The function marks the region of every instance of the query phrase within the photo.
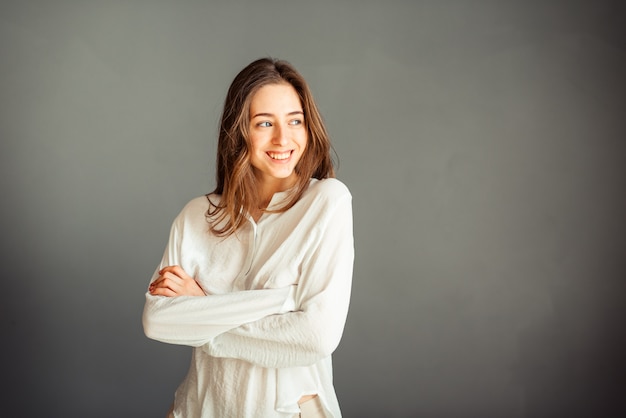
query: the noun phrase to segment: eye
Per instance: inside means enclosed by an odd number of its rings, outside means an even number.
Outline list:
[[[257,125],[257,126],[262,127],[270,127],[272,126],[270,122],[268,121],[262,121],[264,122],[259,122]]]
[[[291,125],[298,126],[296,125],[300,125],[304,122],[300,119],[292,119],[294,120],[290,120],[289,123]]]

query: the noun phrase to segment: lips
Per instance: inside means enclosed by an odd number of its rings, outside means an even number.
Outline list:
[[[282,152],[268,152],[266,153],[271,159],[279,161],[288,159],[291,155],[293,151],[291,149],[290,151]]]

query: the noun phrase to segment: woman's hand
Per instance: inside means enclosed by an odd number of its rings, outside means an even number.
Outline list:
[[[149,289],[150,294],[170,297],[185,296],[205,296],[205,293],[196,280],[191,277],[179,266],[168,266],[159,271],[159,277],[150,284]]]

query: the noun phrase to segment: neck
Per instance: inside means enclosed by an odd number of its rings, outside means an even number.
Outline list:
[[[271,185],[265,184],[261,184],[259,188],[259,206],[250,213],[255,222],[258,222],[264,212],[270,204],[274,194],[287,190],[290,187],[271,187]]]
[[[297,182],[297,178],[295,175],[285,179],[272,179],[272,181],[267,181],[267,180],[259,182],[259,197],[260,209],[265,209],[270,203],[275,193],[283,192],[295,186]]]

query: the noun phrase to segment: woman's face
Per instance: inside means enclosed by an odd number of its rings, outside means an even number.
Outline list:
[[[264,190],[272,193],[286,190],[295,184],[297,176],[294,169],[304,152],[307,144],[307,133],[302,105],[295,89],[289,84],[271,84],[260,88],[252,98],[250,108],[250,130],[251,162],[255,174]]]

